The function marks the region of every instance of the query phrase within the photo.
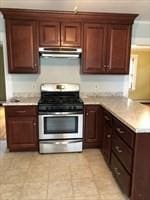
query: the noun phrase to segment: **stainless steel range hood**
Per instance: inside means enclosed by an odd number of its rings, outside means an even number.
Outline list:
[[[39,50],[40,56],[45,57],[50,57],[65,58],[76,58],[80,57],[81,52],[82,54],[82,49],[80,48],[72,48],[56,47],[40,47]]]

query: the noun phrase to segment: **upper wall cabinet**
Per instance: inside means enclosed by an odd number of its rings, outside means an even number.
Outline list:
[[[124,74],[128,73],[129,64],[130,50],[131,28],[129,25],[111,24],[95,24],[91,23],[89,24],[84,24],[84,34],[83,57],[83,61],[82,72],[92,74],[90,73],[97,74],[120,74],[118,73]]]
[[[37,22],[28,20],[7,20],[6,23],[7,39],[8,59],[9,72],[12,73],[34,73],[38,72],[39,58],[38,53],[37,32]]]
[[[108,25],[108,33],[106,49],[107,49],[106,54],[106,64],[105,68],[108,73],[116,74],[117,73],[121,73],[125,74],[129,72],[129,65],[130,55],[131,37],[131,26],[127,25]]]
[[[0,10],[3,14],[6,22],[7,42],[9,70],[10,73],[38,73],[39,58],[38,47],[81,47],[83,51],[81,57],[81,73],[86,74],[127,74],[129,71],[129,67],[131,39],[131,33],[132,25],[137,14],[102,13],[86,12],[80,12],[76,13],[72,12],[62,12],[38,10],[20,9],[14,9],[0,8]]]
[[[67,47],[80,47],[81,37],[81,32],[80,23],[73,23],[61,22],[63,23],[56,22],[52,22],[46,21],[48,22],[40,22],[40,46],[49,46],[60,47],[58,46]]]
[[[93,24],[84,24],[84,34],[83,55],[83,59],[82,72],[85,73],[93,73],[98,74],[96,73],[101,73],[105,72],[105,67],[106,47],[106,26],[103,24],[95,24],[91,23]]]

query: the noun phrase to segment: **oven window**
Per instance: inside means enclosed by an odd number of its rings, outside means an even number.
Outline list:
[[[78,117],[76,116],[64,116],[62,117],[45,117],[44,120],[44,133],[47,134],[54,134],[69,133],[67,134],[72,133],[77,133],[78,131]]]

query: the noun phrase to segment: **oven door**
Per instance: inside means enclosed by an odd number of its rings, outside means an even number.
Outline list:
[[[54,139],[77,138],[82,138],[83,136],[83,114],[60,113],[58,114],[51,114],[39,115],[39,139],[42,140],[50,139]]]

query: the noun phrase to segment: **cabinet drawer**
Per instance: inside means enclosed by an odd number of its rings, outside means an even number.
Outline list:
[[[108,113],[105,109],[103,114],[104,120],[104,124],[106,124],[110,126],[112,126],[112,116],[109,112]]]
[[[122,166],[119,161],[113,153],[111,155],[111,168],[115,177],[123,192],[129,196],[130,196],[130,188],[131,178],[130,176],[125,170]]]
[[[12,115],[12,117],[25,116],[36,116],[37,114],[37,107],[35,106],[7,106],[5,107],[6,115],[7,117],[11,117]]]
[[[133,132],[119,121],[120,120],[114,119],[114,130],[127,144],[133,148],[134,146],[134,144],[135,136]]]
[[[112,141],[112,148],[114,152],[119,159],[127,170],[128,170],[129,173],[131,173],[132,168],[132,164],[133,152],[125,143],[124,141],[119,138],[116,134],[113,134]]]

